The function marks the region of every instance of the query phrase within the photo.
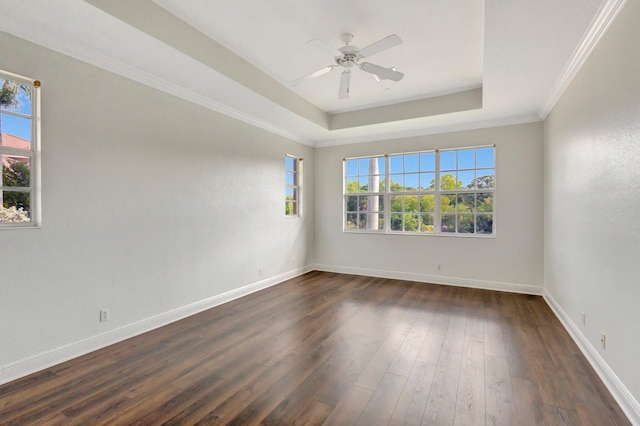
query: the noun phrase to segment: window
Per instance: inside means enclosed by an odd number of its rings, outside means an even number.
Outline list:
[[[0,154],[2,166],[2,178],[0,182],[0,228],[11,228],[38,225],[39,221],[39,123],[38,119],[39,107],[39,82],[12,74],[0,71]]]
[[[491,146],[404,153],[344,159],[344,230],[349,231],[359,231],[364,230],[393,233],[490,235],[494,234],[495,148]]]
[[[287,155],[285,157],[285,216],[301,216],[301,174],[302,158],[297,158],[293,156]]]
[[[346,229],[363,230],[384,230],[384,196],[380,194],[384,192],[386,163],[385,156],[346,160],[345,173],[346,177],[345,190]]]

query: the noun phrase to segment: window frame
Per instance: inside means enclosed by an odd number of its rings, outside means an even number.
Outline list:
[[[402,152],[343,158],[343,203],[342,210],[343,232],[350,233],[368,233],[398,235],[421,235],[454,237],[495,238],[497,234],[496,221],[496,186],[497,179],[496,144],[487,144],[470,146]],[[379,177],[384,178],[385,185],[384,191],[376,194],[383,196],[384,208],[384,224],[380,229],[354,228],[349,229],[347,215],[354,212],[347,211],[348,197],[359,196],[368,196],[374,194],[370,192],[347,193],[347,186],[348,177],[347,172],[348,161],[376,158],[385,157],[385,173]],[[444,173],[452,170],[441,171],[441,156],[443,152],[459,151],[474,150],[474,169],[458,168],[457,153],[455,174],[457,183],[458,171],[473,171],[474,175],[473,181],[477,184],[477,170],[493,170],[492,188],[470,188],[464,187],[452,189],[441,189],[441,179]],[[435,170],[424,171],[424,173],[434,173],[434,189],[425,188],[420,180],[416,191],[406,191],[403,180],[402,191],[391,191],[391,175],[398,175],[417,174],[423,174],[422,166],[418,165],[417,171],[407,171],[404,167],[406,156],[417,154],[420,159],[422,154],[435,154]],[[456,228],[454,232],[442,231],[442,195],[460,195],[462,194],[473,194],[474,203],[472,213],[460,213],[455,211]],[[418,216],[418,227],[417,231],[405,230],[391,230],[391,223],[393,214],[409,214]],[[433,232],[420,231],[422,223],[422,197],[426,195],[433,195]],[[402,212],[391,211],[394,196],[403,196],[403,204],[405,195],[418,197],[418,211],[406,212],[404,203]],[[493,149],[492,167],[478,167],[477,149],[489,148]],[[467,232],[458,232],[458,216],[473,215],[473,233]],[[477,211],[478,194],[490,194],[492,202],[490,211]],[[477,233],[478,216],[490,216],[492,233]],[[391,157],[403,156],[403,173],[392,173],[391,167]],[[432,214],[425,210],[424,214]],[[446,217],[450,212],[444,212]]]
[[[30,166],[30,179],[28,187],[3,186],[0,178],[0,191],[7,192],[27,192],[29,196],[30,207],[29,216],[29,222],[6,223],[0,223],[0,230],[40,228],[42,223],[41,204],[41,117],[40,110],[41,106],[40,81],[2,70],[0,70],[0,78],[31,86],[31,114],[26,114],[4,109],[0,110],[0,114],[4,116],[12,116],[31,120],[31,132],[30,149],[13,148],[0,145],[0,156],[5,155],[28,157]]]
[[[302,217],[302,166],[303,158],[289,154],[285,154],[285,217]],[[291,213],[288,212],[287,207],[291,202],[294,207]],[[288,169],[288,161],[290,158],[293,169]],[[287,199],[290,190],[294,198],[291,200]],[[291,184],[288,177],[291,172],[293,178]]]

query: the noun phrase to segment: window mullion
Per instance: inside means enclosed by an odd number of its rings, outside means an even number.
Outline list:
[[[384,232],[389,234],[390,230],[390,158],[388,154],[385,154],[385,182],[384,205]]]
[[[440,170],[440,150],[436,150],[435,163],[436,170],[435,175],[434,202],[434,234],[441,234],[441,200],[440,187],[441,183]]]

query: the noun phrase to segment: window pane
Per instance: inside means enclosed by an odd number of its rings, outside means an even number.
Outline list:
[[[367,187],[367,191],[370,192],[379,192],[381,187],[380,183],[380,176],[378,175],[369,175],[367,181],[366,185]],[[385,187],[383,186],[382,186],[383,189]]]
[[[402,223],[402,215],[400,214],[391,214],[390,221],[390,229],[393,231],[401,231],[403,230]]]
[[[285,159],[285,167],[287,171],[291,171],[295,170],[294,165],[294,159],[291,157],[286,156]]]
[[[420,154],[420,171],[422,172],[435,171],[435,153],[431,152],[433,153],[424,153]]]
[[[386,166],[385,157],[378,157],[374,159],[377,163],[378,167],[378,173],[381,175],[385,175],[386,171]]]
[[[494,157],[494,147],[488,147],[486,148],[478,148],[476,151],[477,159],[477,163],[476,168],[495,168]]]
[[[5,110],[19,112],[24,114],[31,115],[31,86],[29,85],[19,83],[9,79],[0,78],[0,89],[3,93],[3,100],[0,104],[0,109]]]
[[[2,186],[9,187],[30,187],[30,176],[31,170],[29,157],[16,156],[12,155],[1,155],[2,171]]]
[[[0,199],[1,203],[0,208],[0,223],[23,223],[30,222],[30,193],[25,191],[2,191],[0,194]]]
[[[385,197],[383,196],[379,196],[379,203],[378,205],[379,211],[384,211],[384,201]]]
[[[404,156],[404,172],[407,173],[414,173],[419,171],[419,155],[417,154],[410,154]]]
[[[475,171],[471,170],[472,171],[462,171],[458,172],[458,188],[474,188]]]
[[[435,173],[421,173],[420,176],[420,187],[423,189],[427,189],[431,190],[435,189]]]
[[[290,187],[286,187],[288,188],[285,188],[285,196],[287,200],[295,200],[296,198],[296,193],[295,188]]]
[[[402,173],[403,171],[403,158],[402,154],[397,156],[390,156],[390,173]]]
[[[493,193],[478,193],[476,203],[476,210],[479,212],[493,212]]]
[[[379,213],[378,216],[378,230],[383,230],[384,228],[384,217],[383,213]]]
[[[474,215],[463,214],[458,216],[458,233],[474,233]]]
[[[404,231],[413,232],[414,232],[418,231],[419,227],[418,216],[417,214],[405,214],[404,217]]]
[[[408,195],[404,196],[404,210],[407,212],[418,212],[418,195]]]
[[[440,181],[440,185],[442,190],[452,190],[457,189],[458,185],[455,174],[455,171],[454,174],[449,173],[445,174],[441,174]]]
[[[390,209],[393,212],[402,212],[403,210],[403,196],[399,195],[401,196],[391,196],[390,199],[391,204]]]
[[[469,193],[465,194],[457,194],[457,212],[473,212],[475,205],[475,198],[473,193]]]
[[[458,150],[458,169],[475,169],[475,160],[474,156],[475,152],[475,149],[470,149],[466,150]]]
[[[419,185],[419,175],[417,174],[406,174],[404,177],[404,186],[406,191],[416,191]]]
[[[372,230],[378,230],[382,229],[380,219],[382,215],[378,213],[369,213],[367,218],[367,222],[368,226],[367,229]],[[383,226],[383,221],[382,224]]]
[[[442,195],[441,198],[441,211],[444,212],[449,212],[454,213],[455,211],[455,206],[456,196],[454,195]]]
[[[359,175],[365,175],[369,174],[369,160],[368,158],[365,158],[357,160],[359,165]]]
[[[476,221],[476,234],[493,234],[492,219],[492,215],[478,215]]]
[[[445,171],[456,170],[456,151],[442,151],[440,154],[440,170]]]
[[[434,216],[431,214],[424,214],[420,215],[420,231],[423,232],[430,233],[434,232]]]
[[[395,192],[402,191],[403,189],[403,175],[399,174],[395,174],[397,175],[390,175],[390,179],[391,183],[390,190],[391,192]]]
[[[295,176],[293,172],[287,172],[286,175],[286,185],[295,185]]]
[[[297,214],[297,203],[294,201],[285,201],[285,214],[288,215],[293,215]]]
[[[31,144],[32,136],[31,132],[32,128],[32,123],[31,119],[5,114],[0,114],[2,129],[2,146],[28,150],[31,150]]]
[[[357,176],[358,174],[358,164],[357,160],[347,160],[346,163],[346,176]]]
[[[353,213],[348,213],[346,217],[346,229],[356,229],[357,227],[357,214]]]
[[[360,196],[359,198],[358,196],[358,211],[367,211],[368,209],[368,197],[364,196]]]
[[[358,197],[356,196],[347,196],[346,199],[346,211],[349,212],[353,212],[357,211],[358,205]]]
[[[368,176],[361,176],[360,175],[358,184],[359,186],[359,191],[362,192],[367,192],[368,190],[369,179]]]
[[[347,193],[355,193],[360,192],[359,189],[358,180],[355,178],[347,178],[345,189]]]
[[[423,212],[433,212],[434,210],[434,195],[430,194],[421,197],[420,204],[420,211]]]
[[[493,169],[487,169],[485,170],[477,170],[477,176],[475,184],[478,189],[491,189],[495,187],[495,182],[494,184],[495,178],[494,173],[495,173]]]
[[[441,226],[441,232],[446,233],[455,233],[456,231],[455,227],[456,223],[455,218],[456,220],[456,215],[442,215]]]
[[[367,229],[367,214],[365,213],[360,213],[362,214],[358,214],[358,223],[357,225],[358,229]]]

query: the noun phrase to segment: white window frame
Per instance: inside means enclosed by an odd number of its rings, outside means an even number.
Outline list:
[[[3,187],[0,180],[0,191],[10,192],[13,191],[28,192],[30,197],[30,221],[17,223],[0,223],[0,230],[11,229],[39,228],[42,222],[41,205],[41,132],[40,95],[40,82],[36,80],[4,71],[0,70],[0,78],[31,86],[31,114],[25,114],[14,111],[2,109],[0,114],[14,116],[31,120],[31,141],[29,150],[16,148],[7,147],[0,145],[0,155],[12,155],[24,157],[28,157],[30,165],[30,187]]]
[[[496,145],[479,145],[474,146],[418,151],[403,152],[388,154],[380,154],[347,158],[343,159],[343,206],[342,210],[343,226],[343,232],[350,233],[370,233],[404,235],[419,235],[485,238],[495,238],[496,234],[496,176]],[[426,154],[435,154],[435,180],[433,189],[424,189],[423,181],[418,185],[419,189],[415,191],[409,191],[391,192],[391,175],[397,175],[401,173],[391,173],[390,158],[394,156],[402,156]],[[385,180],[384,192],[367,192],[347,193],[347,181],[354,176],[347,176],[347,161],[367,159],[385,157],[385,174],[380,176]],[[367,197],[374,195],[380,195],[385,208],[380,211],[384,219],[384,226],[377,230],[372,229],[348,227],[348,216],[357,212],[347,211],[349,198],[354,196]],[[441,171],[441,153],[446,152],[483,149],[484,148],[493,148],[493,167],[478,167],[477,156],[477,150],[474,154],[474,169],[460,169],[456,159],[456,170]],[[458,171],[467,172],[473,171],[477,179],[477,170],[493,170],[493,188],[458,188],[453,190],[441,188],[441,176],[453,171],[458,182]],[[460,212],[456,209],[454,213],[456,226],[455,232],[442,231],[442,195],[472,194],[474,198],[474,207],[472,213]],[[425,195],[433,195],[434,199],[433,222],[433,232],[420,231],[422,214],[431,214],[431,212],[420,212],[421,197]],[[414,231],[396,230],[391,230],[391,221],[394,214],[403,214],[418,215],[418,230]],[[418,196],[419,212],[406,212],[404,203],[402,212],[391,212],[392,196]],[[473,215],[474,233],[458,232],[458,216]],[[478,194],[488,194],[492,195],[491,211],[478,212],[475,203]],[[482,215],[490,216],[492,223],[492,234],[477,233],[477,218]],[[406,174],[422,173],[420,165],[417,172],[407,172],[403,167],[403,179]],[[361,210],[357,214],[370,214],[369,210]],[[453,215],[449,211],[443,215]]]
[[[285,156],[285,217],[302,217],[302,170],[303,158],[297,157],[293,155],[287,154]],[[288,200],[287,197],[290,191],[294,194],[293,203],[293,212],[289,213],[287,211],[287,204],[292,200]],[[287,162],[288,158],[292,160],[291,164],[293,164],[293,169],[289,169],[287,166]],[[291,172],[293,178],[291,181],[288,177]]]

